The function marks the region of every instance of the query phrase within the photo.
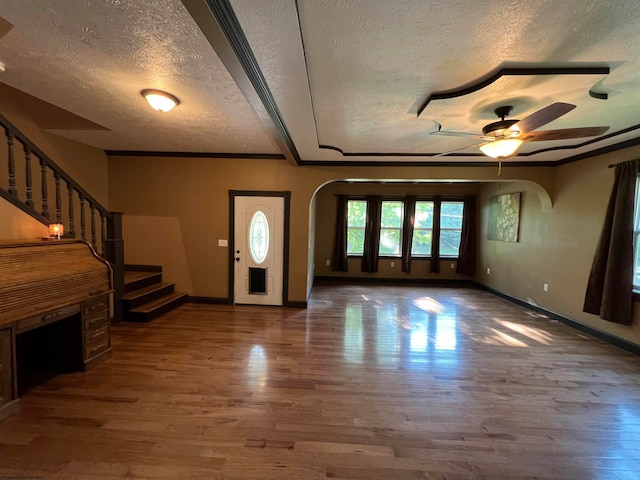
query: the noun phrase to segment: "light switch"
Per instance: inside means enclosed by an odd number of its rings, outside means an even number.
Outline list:
[[[218,246],[221,247],[227,247],[228,245],[228,240],[226,239],[218,239]]]

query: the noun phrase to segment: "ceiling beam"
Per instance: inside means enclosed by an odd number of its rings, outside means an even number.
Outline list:
[[[300,157],[260,68],[232,8],[228,0],[181,0],[184,5],[260,119],[262,123],[285,157],[291,163],[295,165],[300,164]]]

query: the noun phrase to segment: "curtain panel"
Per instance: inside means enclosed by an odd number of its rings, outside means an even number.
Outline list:
[[[332,271],[348,272],[347,238],[348,228],[348,196],[344,195],[339,195],[337,199],[337,221],[332,266]]]
[[[440,273],[440,226],[441,222],[440,218],[441,210],[441,197],[437,195],[434,199],[433,219],[432,228],[431,257],[430,268],[430,273]]]
[[[456,268],[456,273],[468,275],[475,275],[476,271],[476,253],[477,247],[476,232],[477,228],[476,221],[476,198],[473,196],[466,196],[464,199],[463,219],[458,260]]]
[[[615,168],[615,176],[600,238],[596,248],[586,291],[583,311],[596,315],[605,320],[630,326],[633,321],[633,249],[634,209],[636,184],[640,160],[618,164]]]
[[[378,268],[379,258],[378,253],[380,241],[381,212],[382,204],[382,196],[367,196],[367,208],[363,258],[362,256],[361,270],[364,272],[377,272]]]
[[[411,255],[414,224],[415,216],[416,196],[406,196],[404,203],[404,214],[402,234],[401,257],[401,266],[402,272],[409,273],[411,272]]]

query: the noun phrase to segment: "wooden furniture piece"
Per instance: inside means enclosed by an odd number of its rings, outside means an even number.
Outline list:
[[[69,351],[73,369],[84,371],[94,367],[111,356],[110,319],[113,311],[112,288],[113,284],[111,267],[107,261],[98,256],[90,244],[80,240],[56,240],[38,242],[0,243],[0,421],[19,410],[18,387],[18,369],[19,357],[17,350],[23,334],[32,335],[34,330],[65,320],[69,326],[61,335],[44,336],[39,340],[42,348],[35,352],[22,352],[25,358],[34,355],[46,355],[50,347],[58,347],[58,351]],[[48,358],[47,362],[56,363],[57,358]]]

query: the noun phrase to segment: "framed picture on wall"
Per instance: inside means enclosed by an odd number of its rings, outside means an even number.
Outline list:
[[[506,194],[491,197],[489,203],[489,212],[487,236],[487,240],[493,240],[509,242],[519,242],[519,226],[520,206],[521,192]]]

